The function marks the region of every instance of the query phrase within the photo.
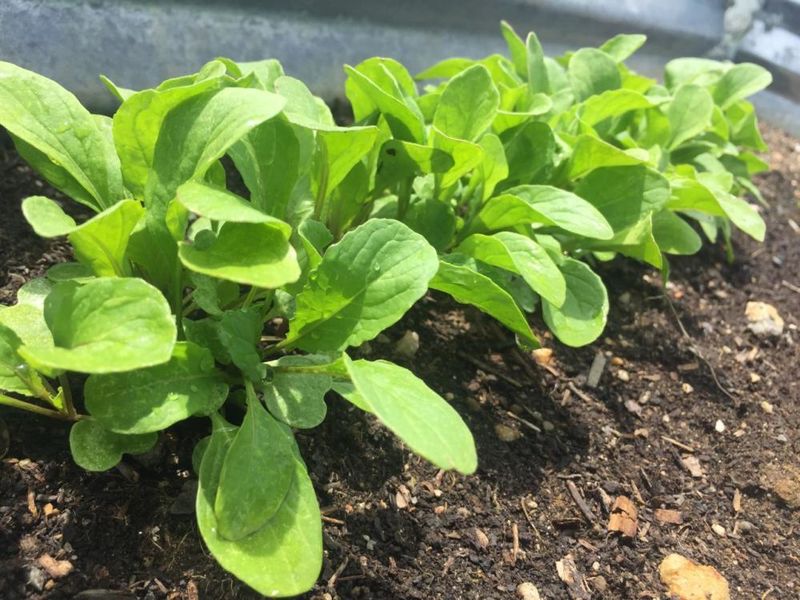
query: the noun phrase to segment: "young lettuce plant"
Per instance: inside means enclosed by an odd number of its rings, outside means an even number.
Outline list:
[[[535,33],[523,40],[504,22],[501,28],[511,56],[494,55],[481,59],[449,58],[416,75],[418,80],[442,80],[421,94],[404,66],[390,59],[374,58],[347,69],[346,89],[358,124],[378,126],[386,141],[380,147],[373,187],[352,190],[351,201],[364,207],[355,218],[396,217],[421,234],[440,252],[440,268],[430,287],[449,293],[460,302],[471,303],[508,326],[524,344],[536,343],[523,315],[540,305],[545,322],[562,343],[580,345],[594,341],[604,328],[608,305],[606,289],[586,261],[607,260],[619,253],[647,263],[668,274],[668,255],[694,254],[703,242],[686,220],[694,220],[712,242],[722,232],[730,250],[731,223],[758,240],[764,239],[764,221],[739,195],[747,190],[759,197],[750,177],[767,166],[750,151],[764,149],[752,106],[744,98],[770,84],[770,73],[753,64],[735,65],[702,59],[679,59],[666,66],[666,87],[627,68],[623,62],[646,41],[643,35],[619,35],[597,48],[585,48],[555,59],[545,56]]]
[[[0,63],[0,123],[10,134],[20,154],[57,189],[96,214],[79,224],[53,200],[37,195],[24,200],[23,213],[38,235],[67,238],[77,261],[56,266],[20,289],[16,306],[0,308],[0,404],[71,421],[70,446],[77,465],[98,472],[115,466],[124,454],[146,453],[155,443],[159,432],[188,417],[208,417],[212,433],[197,445],[193,459],[200,478],[195,512],[202,537],[220,564],[258,592],[270,596],[290,596],[311,589],[320,571],[322,555],[321,519],[314,490],[292,431],[317,426],[326,416],[325,394],[331,389],[380,420],[413,450],[440,468],[470,473],[476,469],[475,446],[468,429],[454,409],[408,370],[389,362],[349,358],[347,352],[394,324],[426,292],[439,267],[437,253],[425,238],[398,220],[376,218],[332,235],[318,217],[338,218],[340,189],[356,165],[366,163],[380,132],[376,127],[337,128],[327,108],[298,81],[284,76],[278,62],[240,63],[215,59],[196,74],[166,81],[156,88],[134,92],[106,83],[122,102],[113,119],[88,113],[75,97],[51,80],[7,63]],[[248,200],[228,190],[220,159],[227,154],[233,160],[251,194]],[[69,375],[86,374],[82,405],[71,396]],[[288,336],[269,335],[264,325],[280,317],[288,326]]]

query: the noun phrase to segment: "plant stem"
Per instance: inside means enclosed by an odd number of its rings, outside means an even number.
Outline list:
[[[70,384],[66,374],[61,373],[58,378],[63,394],[64,405],[66,412],[69,417],[75,417],[77,413],[74,406]]]
[[[256,296],[259,290],[259,288],[252,286],[248,292],[242,304],[242,308],[245,309],[249,307],[252,303]]]
[[[3,405],[23,410],[44,416],[61,420],[72,421],[76,421],[83,417],[76,414],[71,415],[39,406],[31,403],[15,399],[0,393],[0,405]]]

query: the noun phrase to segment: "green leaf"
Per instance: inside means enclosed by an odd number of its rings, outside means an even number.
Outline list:
[[[449,79],[477,63],[474,59],[458,57],[453,57],[441,61],[427,68],[413,77],[417,81],[433,79]]]
[[[475,225],[490,230],[497,230],[532,223],[558,227],[566,231],[587,237],[601,239],[608,239],[613,236],[613,230],[600,212],[587,201],[566,190],[550,186],[538,185],[527,185],[509,189],[503,194],[487,201],[477,216]]]
[[[419,173],[445,173],[454,166],[454,160],[447,152],[433,147],[392,139],[383,144],[380,154],[380,163],[376,177],[376,188],[390,187]]]
[[[204,311],[210,315],[217,316],[221,316],[225,307],[240,299],[240,290],[237,284],[223,280],[219,280],[196,272],[190,272],[189,277],[195,288],[192,292],[192,298],[197,305]]]
[[[287,208],[291,194],[300,172],[300,142],[292,126],[285,119],[275,118],[256,127],[243,137],[229,149],[229,154],[249,191],[251,203],[260,210],[278,218],[285,218]]]
[[[254,308],[226,311],[223,315],[218,326],[219,339],[233,362],[251,381],[258,382],[264,378],[266,371],[258,352],[258,346],[263,326],[262,316],[260,310]]]
[[[665,83],[668,89],[674,91],[680,86],[686,84],[693,84],[707,86],[716,83],[728,68],[729,64],[710,59],[685,57],[672,60],[664,67]]]
[[[487,133],[480,139],[479,144],[482,148],[484,152],[484,159],[480,164],[474,176],[479,177],[482,185],[481,198],[484,201],[492,196],[497,185],[508,177],[509,173],[509,166],[506,158],[506,154],[500,138],[493,134]]]
[[[546,123],[533,121],[512,130],[504,133],[501,138],[505,147],[505,153],[508,165],[508,175],[503,185],[507,186],[534,183],[545,183],[550,176],[555,165],[556,155],[556,141],[552,130]]]
[[[17,304],[28,304],[33,306],[43,311],[44,301],[48,294],[52,291],[53,283],[46,278],[40,277],[27,281],[17,292]]]
[[[668,148],[673,149],[688,140],[700,134],[710,127],[714,105],[713,99],[707,90],[697,85],[682,85],[676,92],[666,111],[671,127],[671,136]]]
[[[337,243],[327,249],[319,266],[297,298],[296,314],[290,322],[290,333],[285,344],[311,352],[336,352],[372,339],[387,327],[395,323],[426,291],[428,282],[436,272],[438,264],[435,250],[419,235],[400,222],[382,219],[373,219],[349,232]]]
[[[668,254],[683,255],[692,255],[699,251],[702,246],[702,240],[692,227],[681,217],[669,210],[663,210],[653,215],[653,235],[661,251]]]
[[[13,330],[0,323],[0,390],[29,396],[34,395],[27,382],[29,369],[17,352],[22,342]],[[2,309],[0,316],[6,311]]]
[[[350,360],[345,354],[344,361],[355,389],[375,416],[415,452],[441,469],[454,469],[465,474],[472,474],[477,467],[477,458],[472,435],[457,412],[442,398],[409,371],[390,362],[382,361]]]
[[[244,223],[226,222],[220,229],[216,236],[210,233],[202,239],[196,239],[194,243],[180,242],[178,253],[181,261],[188,269],[217,278],[268,289],[280,287],[297,280],[301,274],[295,251],[288,241],[283,223],[277,226],[273,223]]]
[[[165,119],[170,111],[189,99],[219,88],[224,84],[224,77],[217,76],[199,81],[192,80],[184,85],[161,90],[150,89],[137,92],[125,100],[113,116],[113,132],[114,144],[122,162],[122,169],[125,185],[137,198],[143,198],[149,173],[153,166],[155,148]]]
[[[433,118],[433,126],[448,136],[469,141],[474,141],[491,126],[500,103],[499,94],[488,71],[483,65],[474,65],[452,78],[447,84],[443,91]]]
[[[284,114],[290,122],[311,129],[336,127],[329,108],[322,100],[314,96],[303,82],[295,78],[286,76],[279,76],[274,82],[275,92],[287,100]]]
[[[716,85],[713,92],[713,101],[724,110],[740,100],[744,99],[769,86],[772,81],[772,74],[764,67],[751,63],[740,63],[730,68],[722,77]]]
[[[586,124],[592,126],[608,118],[620,116],[630,111],[655,107],[653,100],[636,91],[625,89],[616,89],[607,91],[589,98],[580,105],[580,119]]]
[[[518,35],[509,23],[505,21],[501,21],[501,32],[505,40],[517,75],[521,77],[527,77],[527,50],[526,45]]]
[[[646,35],[636,34],[619,34],[608,40],[601,45],[600,49],[612,58],[619,63],[623,62],[643,46],[647,39]]]
[[[104,471],[112,468],[119,463],[124,453],[131,454],[142,454],[150,450],[157,441],[157,434],[153,433],[137,435],[124,435],[107,430],[99,423],[93,419],[85,418],[75,423],[70,430],[69,440],[71,453],[76,464],[86,470],[91,471]]]
[[[626,152],[592,135],[579,135],[575,142],[569,166],[568,175],[571,179],[577,179],[584,176],[594,169],[602,167],[634,165],[645,162],[640,153],[636,154],[632,151]]]
[[[549,94],[552,90],[550,84],[548,71],[545,65],[543,49],[535,33],[530,32],[527,37],[525,46],[526,46],[527,77],[529,90],[531,95],[539,93]]]
[[[206,217],[214,221],[240,223],[255,223],[269,224],[282,233],[287,240],[291,234],[291,226],[286,223],[263,212],[241,197],[227,190],[200,182],[192,181],[181,185],[177,190],[176,195],[178,202],[190,211],[198,215]]]
[[[567,285],[566,300],[561,307],[554,306],[546,300],[542,302],[544,319],[550,329],[563,344],[575,347],[589,344],[599,337],[605,327],[609,306],[607,292],[600,278],[585,263],[566,257],[560,266]]]
[[[163,211],[180,185],[193,178],[200,178],[235,143],[255,127],[279,114],[285,105],[285,99],[275,94],[257,89],[225,88],[217,91],[204,93],[183,101],[169,112],[163,122],[153,154],[153,166],[148,177],[145,189],[145,202],[148,207],[154,206]]]
[[[348,128],[335,128],[317,131],[317,140],[320,151],[317,160],[321,160],[321,167],[324,171],[324,184],[318,181],[317,186],[324,185],[325,195],[336,188],[344,179],[350,171],[372,148],[378,136],[378,127],[350,127]]]
[[[228,387],[220,373],[215,370],[211,353],[206,349],[189,342],[178,342],[169,361],[157,366],[122,373],[90,376],[87,380],[84,389],[84,397],[87,409],[104,428],[117,433],[130,434],[140,434],[162,430],[177,422],[196,415],[207,415],[221,407],[228,395]]]
[[[53,349],[53,337],[44,316],[43,305],[20,303],[0,311],[0,324],[10,329],[20,339],[22,344],[29,347],[47,351]],[[28,358],[28,362],[32,363],[34,367],[48,375],[56,375],[55,370]]]
[[[457,256],[450,255],[441,260],[437,274],[429,283],[430,288],[444,292],[450,295],[458,302],[472,305],[494,318],[514,332],[530,347],[539,347],[539,343],[519,308],[510,294],[493,281],[470,266],[468,262],[461,262]]]
[[[485,156],[482,147],[477,144],[448,136],[432,126],[431,131],[432,142],[434,147],[447,153],[453,158],[453,164],[444,174],[440,175],[440,187],[445,189],[456,183],[460,178],[479,166]]]
[[[228,450],[221,469],[214,507],[219,537],[232,541],[241,540],[261,529],[273,518],[282,506],[294,480],[297,460],[294,454],[294,442],[290,431],[272,417],[255,397],[251,396],[248,400],[245,417]]]
[[[36,234],[42,237],[49,238],[65,236],[77,227],[75,220],[64,212],[60,205],[54,201],[44,196],[32,196],[25,199],[22,203],[22,211],[25,218],[31,226]]]
[[[75,256],[80,262],[90,267],[93,273],[98,276],[123,276],[131,274],[127,258],[127,252],[130,236],[144,214],[144,209],[137,201],[128,199],[121,201],[85,222],[68,234],[68,239],[73,248]]]
[[[354,68],[348,65],[344,67],[348,78],[346,88],[348,97],[353,104],[356,120],[360,121],[375,111],[379,111],[386,119],[395,137],[402,140],[421,143],[425,142],[424,121],[418,107],[406,89],[401,86],[394,73],[390,72],[384,62],[366,65],[363,63]],[[411,79],[412,89],[414,84]],[[369,71],[367,75],[363,71]]]
[[[80,104],[76,97],[52,80],[9,63],[0,61],[0,124],[19,142],[18,147],[22,155],[55,187],[97,211],[110,206],[125,196],[119,162],[106,127]]]
[[[603,51],[591,48],[582,48],[573,54],[569,60],[568,73],[574,91],[579,100],[584,100],[594,95],[610,90],[621,88],[621,76],[615,60]]]
[[[21,355],[28,360],[52,368],[87,373],[106,373],[127,371],[164,363],[170,358],[176,338],[176,328],[167,302],[157,289],[139,279],[115,278],[103,278],[88,281],[82,285],[72,282],[57,283],[45,301],[44,315],[55,345],[51,348],[27,344],[20,349]]]
[[[333,382],[331,375],[320,371],[315,371],[313,367],[330,363],[331,359],[327,356],[308,355],[304,356],[285,356],[268,364],[272,369],[272,379],[265,383],[264,396],[267,407],[274,416],[289,426],[295,428],[312,428],[322,423],[328,410],[323,397],[331,389]]]
[[[215,428],[201,463],[196,508],[198,526],[204,541],[221,566],[258,592],[271,597],[296,595],[311,589],[319,574],[322,564],[322,530],[320,514],[313,486],[301,461],[295,458],[293,478],[281,505],[271,519],[256,532],[240,540],[232,541],[221,537],[214,509],[222,469],[233,437],[231,427],[226,424]],[[265,481],[263,477],[254,478],[251,473],[244,473],[241,477]],[[268,463],[257,465],[258,472],[268,468]]]
[[[90,269],[85,265],[75,262],[68,262],[64,263],[59,263],[54,265],[47,270],[46,275],[47,279],[52,282],[67,281],[74,281],[82,283],[94,278]]]
[[[437,250],[443,250],[452,240],[456,226],[456,217],[452,207],[448,204],[432,198],[426,198],[412,203],[403,220],[411,229],[420,234]]]
[[[670,195],[669,183],[666,178],[656,171],[641,165],[599,168],[592,171],[580,181],[575,190],[576,194],[587,200],[601,212],[616,233],[637,223],[644,215],[658,210],[666,204]]]
[[[533,240],[521,234],[510,232],[500,232],[490,235],[474,234],[466,238],[458,247],[456,251],[473,257],[485,263],[519,274],[534,291],[559,307],[565,300],[566,284],[561,273],[546,251]]]

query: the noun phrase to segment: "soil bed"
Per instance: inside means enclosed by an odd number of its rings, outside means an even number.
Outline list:
[[[517,351],[509,334],[477,313],[432,294],[370,348],[370,356],[392,355],[394,343],[409,329],[420,334],[420,351],[405,364],[453,402],[475,434],[481,467],[473,478],[440,473],[402,448],[386,430],[333,397],[325,424],[298,437],[325,514],[325,567],[316,589],[306,599],[513,599],[518,583],[533,582],[544,599],[573,598],[559,577],[555,563],[570,554],[595,598],[665,598],[657,564],[672,551],[717,568],[729,581],[733,598],[794,598],[800,596],[800,386],[797,375],[800,338],[800,143],[774,130],[766,130],[773,169],[758,181],[767,201],[768,240],[762,245],[736,235],[736,263],[727,265],[722,247],[709,245],[698,256],[673,260],[672,281],[665,290],[655,272],[625,259],[598,266],[612,300],[608,330],[599,342],[577,351],[544,339],[554,354],[545,367]],[[10,449],[0,464],[0,598],[209,598],[258,598],[216,565],[199,541],[192,510],[191,448],[203,431],[198,420],[167,433],[154,456],[102,474],[88,474],[71,463],[64,424],[8,411],[1,413],[10,433]],[[40,241],[22,219],[18,202],[31,193],[59,196],[34,177],[13,152],[0,153],[0,265],[0,302],[11,303],[19,285],[70,254],[63,243]],[[781,338],[758,338],[746,329],[745,307],[750,299],[774,304],[787,324]],[[608,500],[627,496],[638,510],[638,531],[632,540],[608,531]],[[587,386],[586,377],[597,353],[605,353],[608,362],[596,387]],[[660,508],[679,511],[682,524],[666,523]],[[103,596],[79,594],[91,589],[117,591]]]

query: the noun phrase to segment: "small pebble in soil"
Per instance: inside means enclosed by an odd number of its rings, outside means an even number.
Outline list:
[[[726,537],[726,532],[725,528],[721,525],[715,523],[711,525],[711,529],[715,532],[714,533],[720,537]]]
[[[745,315],[748,322],[747,328],[756,335],[762,337],[777,337],[783,334],[784,321],[775,307],[767,303],[751,301],[746,304]]]
[[[718,419],[715,424],[715,430],[719,433],[723,433],[726,429],[726,427],[723,421]]]
[[[516,589],[517,596],[522,600],[540,600],[541,597],[537,588],[533,583],[527,582],[523,582],[518,585]]]
[[[767,414],[773,414],[774,410],[774,405],[767,401],[763,401],[760,403],[760,407],[763,412]]]
[[[690,385],[692,384],[687,383],[683,383],[681,387],[683,393],[687,394],[691,394],[694,390],[693,386]]]
[[[630,374],[624,369],[619,369],[616,373],[616,377],[623,382],[628,382],[630,379]]]

